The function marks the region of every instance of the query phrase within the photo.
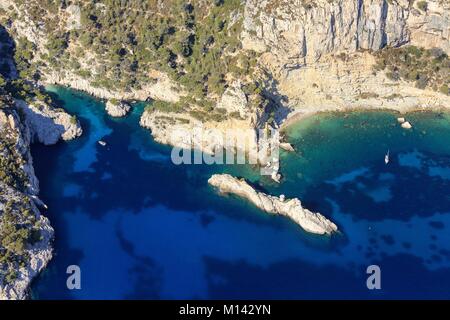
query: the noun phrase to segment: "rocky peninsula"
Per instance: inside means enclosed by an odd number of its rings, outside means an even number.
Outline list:
[[[227,174],[217,174],[212,176],[208,181],[209,184],[218,189],[219,193],[236,195],[249,201],[262,210],[269,213],[286,216],[303,228],[305,231],[316,234],[325,234],[329,235],[338,231],[337,226],[332,222],[319,213],[315,213],[303,207],[300,200],[296,198],[290,199],[284,199],[284,196],[277,197],[257,191],[244,180],[238,179]]]

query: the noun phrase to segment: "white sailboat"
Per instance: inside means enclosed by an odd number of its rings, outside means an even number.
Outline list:
[[[390,154],[389,149],[387,153],[385,156],[385,161],[384,159],[386,165],[387,164],[388,164],[390,160]]]

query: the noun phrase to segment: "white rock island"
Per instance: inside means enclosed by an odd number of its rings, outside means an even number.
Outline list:
[[[278,197],[265,194],[257,191],[244,180],[238,179],[227,174],[214,174],[208,181],[208,183],[219,190],[219,192],[226,194],[233,194],[239,196],[248,200],[262,210],[270,213],[283,215],[288,217],[302,227],[305,231],[316,234],[332,234],[338,230],[337,226],[319,213],[315,213],[302,207],[300,200],[296,198],[290,199],[284,199],[284,197]]]

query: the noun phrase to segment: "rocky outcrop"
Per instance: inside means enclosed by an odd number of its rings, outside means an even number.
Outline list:
[[[222,193],[236,195],[246,199],[262,210],[271,213],[286,216],[302,227],[307,232],[318,234],[330,234],[334,233],[338,230],[336,225],[325,217],[318,213],[314,213],[302,207],[300,200],[296,198],[290,199],[285,199],[284,196],[277,197],[258,192],[245,181],[233,177],[227,174],[213,175],[207,182],[216,188]]]
[[[72,4],[68,6],[67,6],[66,10],[68,17],[67,16],[66,28],[69,30],[76,30],[82,28],[81,19],[81,8],[77,5]]]
[[[401,126],[402,128],[407,129],[411,129],[412,127],[411,123],[407,121],[401,124]]]
[[[281,143],[280,144],[280,148],[288,152],[295,152],[295,151],[294,147],[289,143],[287,142],[283,142]]]
[[[271,177],[275,182],[280,182],[279,167],[279,137],[278,130],[263,129],[259,130],[253,126],[250,119],[229,119],[220,123],[214,122],[207,122],[203,123],[185,114],[169,113],[152,110],[145,110],[139,122],[142,127],[150,129],[154,140],[160,143],[171,145],[180,149],[194,149],[204,153],[200,163],[220,164],[224,163],[224,154],[226,154],[226,161],[230,164],[240,163],[257,164],[261,166],[260,174]]]
[[[76,117],[70,115],[61,109],[55,109],[42,102],[36,102],[29,104],[21,100],[17,100],[16,103],[17,108],[24,114],[26,126],[30,129],[32,139],[44,144],[47,145],[55,144],[59,139],[70,140],[82,135],[82,129]]]
[[[108,100],[106,103],[106,110],[109,115],[113,117],[122,117],[126,115],[131,109],[130,105],[124,101]]]

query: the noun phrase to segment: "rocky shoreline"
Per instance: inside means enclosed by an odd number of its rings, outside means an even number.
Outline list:
[[[252,187],[244,180],[240,180],[227,174],[217,174],[212,176],[208,181],[210,185],[218,189],[219,192],[225,194],[232,194],[246,199],[262,210],[269,213],[282,215],[287,217],[296,223],[306,231],[311,233],[323,235],[330,235],[338,231],[337,226],[332,222],[319,213],[314,213],[307,209],[303,208],[300,200],[296,198],[290,199],[285,199],[284,196],[277,197],[259,192]]]

